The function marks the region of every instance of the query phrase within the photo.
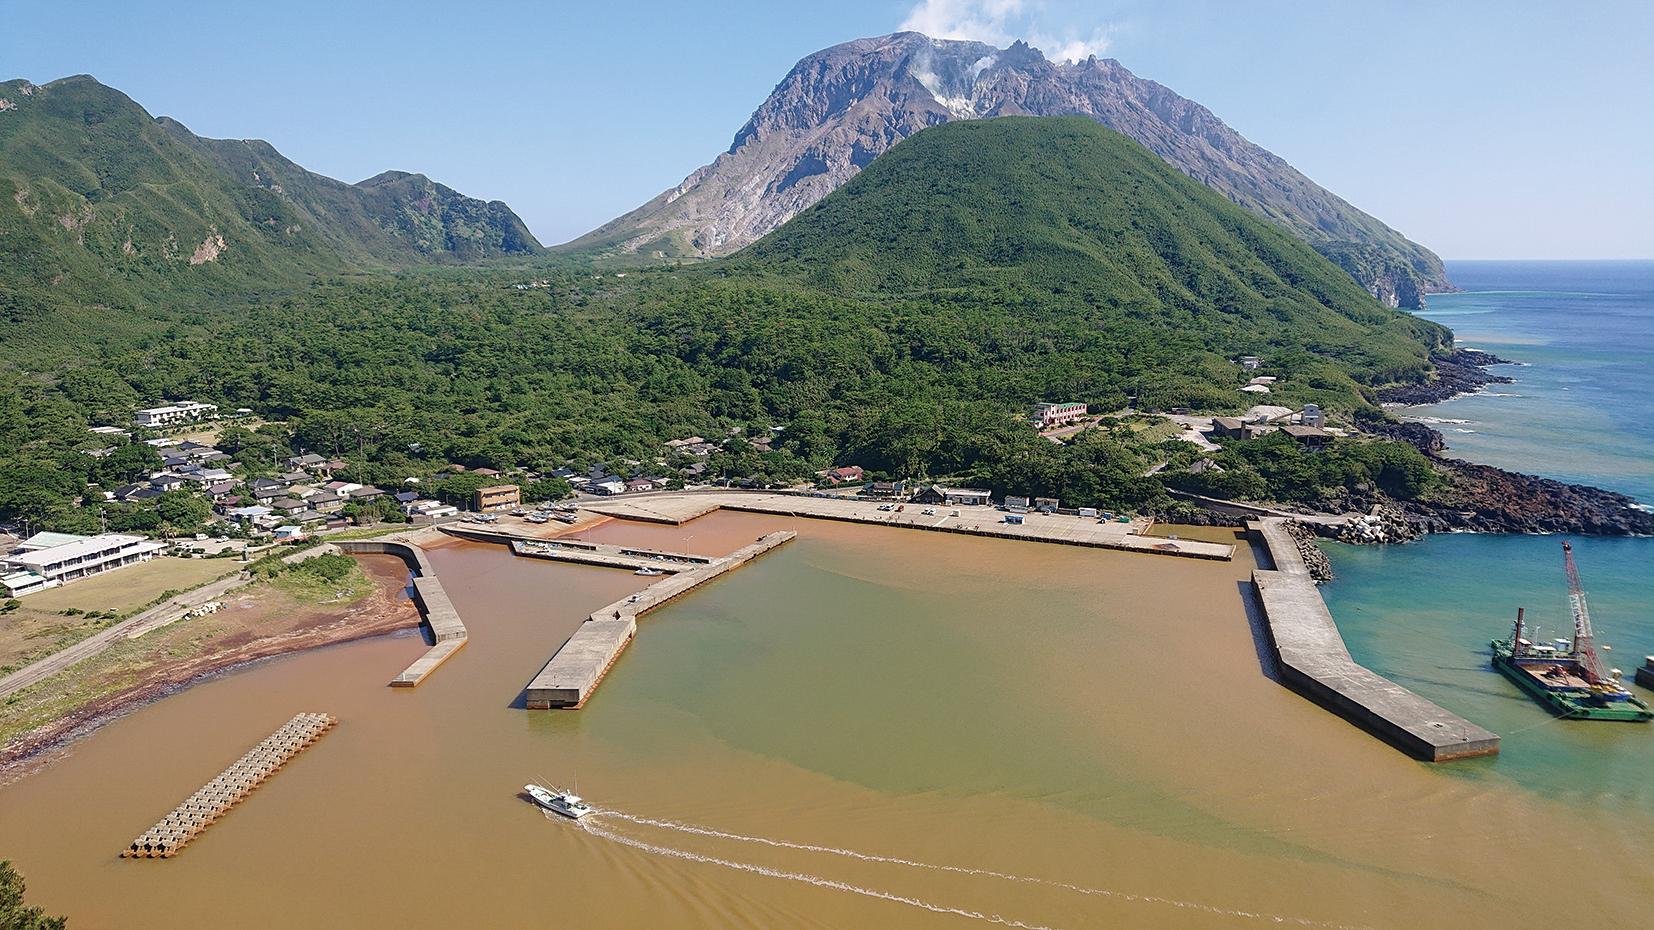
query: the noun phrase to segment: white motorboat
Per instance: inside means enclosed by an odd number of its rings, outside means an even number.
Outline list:
[[[573,794],[553,791],[535,784],[527,784],[524,788],[537,805],[544,809],[571,819],[578,820],[592,813],[592,809],[578,796]]]
[[[663,570],[647,566],[644,566],[637,569],[634,574],[640,576],[658,576],[666,574]]]

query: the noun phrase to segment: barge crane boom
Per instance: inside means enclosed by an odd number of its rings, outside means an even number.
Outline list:
[[[1596,685],[1608,682],[1610,678],[1604,673],[1595,644],[1585,596],[1570,544],[1564,540],[1563,545],[1566,578],[1568,585],[1570,603],[1574,621],[1574,651],[1581,661],[1581,666],[1591,684]]]

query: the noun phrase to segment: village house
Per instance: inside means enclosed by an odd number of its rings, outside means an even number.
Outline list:
[[[592,493],[607,495],[614,495],[623,493],[627,490],[625,480],[615,475],[604,475],[594,479],[587,484],[586,489]]]
[[[1331,442],[1334,436],[1325,429],[1318,426],[1292,425],[1280,426],[1281,431],[1305,447],[1311,449],[1318,449],[1323,448]]]
[[[243,484],[237,480],[220,481],[205,488],[207,494],[217,501],[222,501],[240,497],[238,493]]]
[[[861,481],[864,476],[864,471],[860,466],[850,465],[830,468],[818,473],[825,481],[833,483],[843,483]]]
[[[268,506],[280,513],[290,515],[300,513],[308,508],[303,500],[291,497],[281,497],[272,500]]]
[[[295,469],[310,471],[323,470],[327,463],[327,459],[319,454],[311,453],[307,453],[288,457],[287,462],[288,466]]]

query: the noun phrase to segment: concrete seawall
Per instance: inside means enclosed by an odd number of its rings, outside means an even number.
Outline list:
[[[794,531],[782,531],[766,535],[730,555],[668,577],[631,596],[595,611],[548,661],[525,688],[525,705],[531,709],[582,706],[636,633],[637,617],[722,575],[797,537]]]
[[[1500,737],[1446,710],[1354,662],[1319,591],[1281,518],[1268,518],[1247,523],[1249,535],[1264,545],[1275,568],[1254,570],[1253,585],[1259,597],[1272,650],[1279,665],[1282,681],[1289,687],[1416,758],[1435,762],[1498,753]]]
[[[453,606],[423,549],[410,541],[382,540],[342,540],[331,544],[349,554],[389,554],[402,559],[413,573],[412,586],[413,598],[433,636],[433,645],[428,651],[389,683],[394,687],[414,687],[421,683],[439,666],[465,645],[468,633],[457,611]]]

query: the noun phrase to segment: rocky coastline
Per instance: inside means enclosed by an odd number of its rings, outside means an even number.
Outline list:
[[[1439,403],[1460,395],[1474,393],[1489,384],[1502,384],[1513,383],[1514,379],[1508,376],[1492,374],[1486,370],[1489,366],[1514,363],[1490,353],[1468,348],[1457,348],[1450,353],[1433,358],[1437,376],[1428,382],[1412,385],[1400,385],[1380,389],[1377,393],[1379,401],[1386,405],[1410,406]]]
[[[1599,535],[1654,535],[1654,513],[1640,508],[1634,498],[1614,491],[1513,472],[1445,456],[1446,442],[1441,432],[1419,423],[1367,424],[1368,432],[1409,443],[1430,458],[1448,477],[1448,487],[1424,500],[1396,502],[1421,532],[1560,533]]]

